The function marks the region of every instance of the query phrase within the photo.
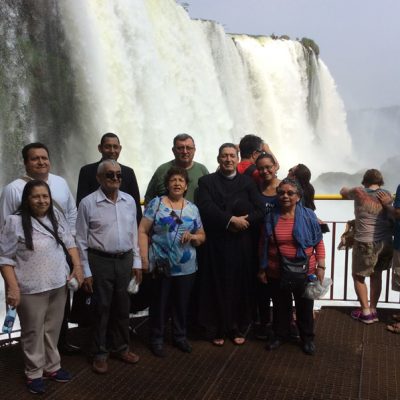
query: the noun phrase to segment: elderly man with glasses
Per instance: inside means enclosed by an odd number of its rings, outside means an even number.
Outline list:
[[[80,251],[85,277],[83,287],[88,293],[92,293],[95,300],[95,318],[92,351],[94,358],[92,367],[95,373],[106,373],[108,369],[107,359],[110,351],[120,360],[132,364],[136,363],[139,359],[137,355],[129,351],[129,314],[130,302],[127,290],[131,277],[135,276],[137,283],[141,282],[141,261],[139,253],[135,202],[131,195],[119,190],[121,183],[121,166],[114,160],[104,160],[98,165],[97,178],[100,186],[97,190],[83,199],[79,205],[77,223],[77,243]]]
[[[183,133],[178,135],[174,138],[172,151],[176,159],[167,162],[159,166],[152,177],[148,186],[145,196],[145,204],[146,204],[155,197],[166,194],[166,189],[164,183],[164,177],[167,171],[173,166],[181,167],[186,169],[188,173],[189,179],[188,189],[185,198],[194,203],[195,201],[195,192],[198,186],[198,179],[203,176],[209,173],[207,169],[203,164],[193,161],[196,149],[194,141],[192,137],[185,133]]]

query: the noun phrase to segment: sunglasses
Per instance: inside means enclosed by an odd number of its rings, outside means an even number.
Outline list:
[[[290,190],[288,191],[278,190],[277,193],[278,196],[284,196],[286,194],[290,197],[291,197],[298,193],[299,192]]]
[[[170,216],[174,219],[175,223],[179,225],[183,224],[183,222],[179,216],[174,212],[176,211],[171,211]]]
[[[107,172],[104,174],[107,179],[114,179],[121,180],[121,173],[119,172],[115,172],[109,171],[111,172]]]

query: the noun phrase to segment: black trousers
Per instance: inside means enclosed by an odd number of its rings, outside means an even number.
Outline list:
[[[303,342],[309,341],[314,339],[314,322],[313,313],[314,301],[303,297],[304,290],[302,287],[298,287],[293,290],[281,287],[281,280],[269,279],[269,285],[271,292],[273,303],[273,330],[276,337],[282,340],[288,340],[290,337],[290,326],[292,318],[293,300],[294,299],[296,311],[296,323],[298,327],[301,338]]]
[[[171,310],[173,324],[173,328],[172,332],[174,341],[178,342],[186,339],[187,312],[188,308],[191,291],[193,286],[196,273],[188,275],[167,277],[161,277],[154,279],[153,286],[153,293],[149,310],[151,334],[150,341],[153,344],[162,344],[164,340],[165,325],[168,315],[168,311]]]
[[[103,358],[107,357],[109,351],[123,353],[129,349],[129,322],[130,298],[127,289],[132,274],[133,254],[129,254],[122,259],[112,259],[89,253],[89,262],[93,277],[93,289],[96,300],[95,307],[95,318],[92,348],[92,352],[96,358]]]

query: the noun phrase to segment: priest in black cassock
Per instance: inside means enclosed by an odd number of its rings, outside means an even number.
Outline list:
[[[220,147],[218,157],[219,168],[217,172],[201,177],[198,183],[198,205],[207,239],[200,252],[199,279],[199,322],[206,330],[207,335],[215,345],[222,346],[226,337],[230,338],[235,344],[240,345],[245,341],[244,334],[251,321],[252,307],[254,303],[254,291],[253,286],[256,259],[253,230],[259,228],[264,216],[264,205],[254,181],[249,177],[238,173],[236,168],[239,160],[236,146],[231,143],[225,143]]]

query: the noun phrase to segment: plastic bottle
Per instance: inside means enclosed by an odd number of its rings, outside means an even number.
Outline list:
[[[13,328],[14,323],[16,316],[16,308],[14,307],[8,306],[6,315],[2,329],[2,332],[5,333],[11,333]]]
[[[79,286],[79,284],[76,278],[75,277],[73,278],[72,279],[68,281],[67,285],[69,290],[75,291],[74,292],[78,290]]]
[[[317,278],[316,274],[311,274],[309,275],[308,276],[308,282],[316,282],[318,278]]]

